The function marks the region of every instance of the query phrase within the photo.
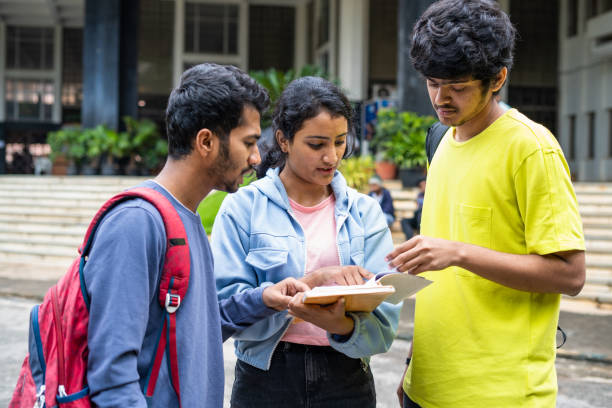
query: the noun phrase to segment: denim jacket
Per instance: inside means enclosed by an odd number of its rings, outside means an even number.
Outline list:
[[[279,169],[269,169],[265,177],[227,196],[219,211],[212,230],[211,243],[214,257],[216,285],[219,299],[224,299],[238,292],[260,286],[266,287],[288,277],[301,278],[304,274],[306,262],[306,244],[303,230],[293,214],[286,191],[279,177]],[[343,176],[337,170],[331,184],[336,199],[335,210],[338,255],[342,265],[360,265],[371,272],[376,273],[386,269],[385,255],[393,249],[392,238],[380,206],[375,200],[348,187]],[[354,330],[349,339],[343,342],[336,341],[328,332],[330,346],[352,358],[365,358],[388,350],[396,334],[401,306],[384,302],[371,313],[349,313],[355,323]],[[274,350],[290,325],[292,318],[286,311],[281,311],[261,320],[234,336],[237,358],[260,369],[268,370]]]

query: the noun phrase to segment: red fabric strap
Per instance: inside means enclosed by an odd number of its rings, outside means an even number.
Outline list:
[[[164,323],[157,348],[155,357],[151,371],[147,388],[145,395],[148,397],[152,397],[154,393],[165,350],[166,346],[166,342],[167,336],[166,332],[167,330],[167,324],[164,318]]]
[[[178,398],[179,408],[181,407],[181,401],[180,386],[178,364],[177,340],[176,331],[176,313],[171,313],[173,314],[168,314],[169,320],[169,346],[170,370],[171,377],[174,388]]]

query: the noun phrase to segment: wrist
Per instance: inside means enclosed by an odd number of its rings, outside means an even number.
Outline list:
[[[463,242],[456,241],[454,242],[455,250],[453,251],[454,255],[454,259],[452,261],[451,266],[456,266],[463,267],[466,263],[467,259],[467,255],[466,246]]]
[[[347,316],[344,316],[344,318],[339,328],[335,330],[334,329],[334,334],[340,335],[341,336],[350,336],[352,333],[354,329],[354,321],[351,317]]]

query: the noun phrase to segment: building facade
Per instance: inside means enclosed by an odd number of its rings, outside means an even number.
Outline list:
[[[560,141],[573,172],[577,180],[600,181],[612,181],[612,0],[560,0],[559,48],[560,54],[558,69],[560,96],[558,117]]]
[[[48,131],[70,124],[121,126],[120,116],[127,115],[151,118],[161,124],[168,94],[185,68],[206,61],[236,65],[248,71],[275,68],[281,70],[298,69],[307,64],[319,65],[332,77],[338,78],[349,97],[358,107],[376,98],[404,100],[401,107],[431,114],[421,78],[409,69],[406,46],[410,28],[420,13],[433,0],[0,0],[0,96],[0,172],[13,171],[12,159],[26,143],[34,155],[45,155],[45,136]],[[520,34],[516,54],[516,62],[503,96],[508,103],[549,127],[559,138],[578,180],[612,180],[612,100],[612,55],[610,39],[612,34],[611,0],[563,0],[552,2],[535,2],[528,0],[500,0],[501,7],[508,11]]]

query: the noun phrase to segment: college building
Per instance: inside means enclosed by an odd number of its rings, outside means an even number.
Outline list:
[[[0,173],[20,171],[13,159],[27,149],[34,157],[48,154],[46,133],[69,125],[121,127],[122,116],[149,118],[161,124],[168,95],[184,69],[202,62],[233,64],[248,71],[275,68],[279,70],[299,69],[305,65],[317,65],[339,81],[360,112],[378,100],[390,101],[401,109],[433,115],[422,78],[410,67],[408,39],[415,20],[432,1],[424,0],[0,0]],[[507,103],[550,128],[560,141],[575,179],[589,181],[612,181],[612,0],[561,0],[555,1],[499,0],[519,31],[514,67],[502,96]]]

